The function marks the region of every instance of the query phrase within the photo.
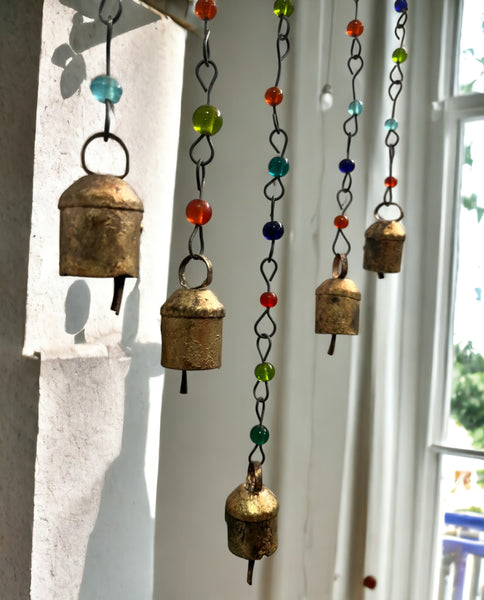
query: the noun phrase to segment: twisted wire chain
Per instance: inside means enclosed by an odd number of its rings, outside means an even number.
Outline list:
[[[358,117],[361,112],[362,106],[357,99],[356,88],[356,84],[357,78],[364,66],[364,61],[361,55],[362,46],[358,37],[364,29],[361,26],[361,31],[357,33],[352,34],[352,41],[350,49],[350,55],[346,63],[351,77],[351,84],[352,98],[349,109],[350,115],[343,123],[343,131],[346,136],[346,158],[339,163],[340,170],[344,173],[341,186],[336,195],[336,199],[340,210],[339,217],[344,218],[346,213],[353,201],[353,194],[351,190],[352,184],[352,172],[355,167],[354,162],[350,159],[352,140],[358,133]],[[337,226],[337,231],[332,246],[332,251],[335,256],[343,255],[347,256],[351,250],[351,245],[349,240],[343,230],[349,222],[345,219],[342,226]],[[353,23],[359,23],[358,16],[359,0],[354,0],[355,4],[355,11]]]
[[[266,306],[256,321],[254,327],[256,338],[256,347],[261,363],[267,363],[272,347],[272,340],[277,330],[277,325],[271,314],[271,306]],[[276,43],[277,67],[274,88],[278,86],[282,72],[282,64],[290,52],[290,25],[286,15],[280,14],[279,19]],[[276,103],[272,107],[272,118],[273,128],[269,135],[269,143],[279,157],[284,161],[288,143],[287,132],[280,126]],[[263,188],[263,195],[270,203],[270,222],[274,223],[276,202],[285,196],[285,188],[282,180],[283,174],[275,174]],[[260,270],[265,286],[266,293],[272,293],[272,282],[278,270],[278,263],[274,257],[275,243],[280,236],[270,240],[269,252],[260,264]],[[262,430],[266,406],[270,394],[269,381],[256,379],[253,389],[253,396],[255,400],[255,411],[258,421],[258,425]],[[248,457],[249,463],[253,460],[255,453],[259,452],[261,465],[266,461],[262,443],[255,443]]]
[[[389,76],[390,82],[388,90],[388,95],[392,103],[390,120],[395,123],[396,108],[398,99],[403,89],[404,75],[400,64],[406,59],[400,61],[399,59],[391,70]],[[395,150],[400,140],[400,137],[393,125],[389,128],[385,138],[385,144],[388,149],[389,162],[387,183],[393,181],[393,166],[395,155]],[[406,3],[401,3],[402,10],[394,30],[395,37],[400,42],[399,47],[400,52],[404,50],[403,46],[406,34],[406,25],[408,17]],[[382,204],[387,207],[393,204],[397,205],[393,200],[393,190],[395,183],[387,186],[384,193]]]
[[[206,166],[210,164],[213,160],[215,155],[215,151],[210,134],[201,134],[191,145],[189,151],[189,156],[195,167],[196,186],[198,191],[198,198],[202,200],[204,190],[206,175]],[[197,64],[195,68],[195,75],[202,89],[206,96],[206,104],[210,105],[211,94],[214,84],[218,76],[218,70],[217,66],[211,57],[210,48],[210,37],[209,20],[204,18],[204,32],[202,44],[202,58]],[[199,225],[195,225],[189,239],[188,247],[190,258],[197,260],[199,255],[203,255],[204,251],[203,226]],[[198,237],[198,250],[194,250],[194,242]]]

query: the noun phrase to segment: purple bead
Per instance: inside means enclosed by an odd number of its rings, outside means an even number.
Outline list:
[[[406,0],[396,0],[394,4],[395,10],[398,12],[403,12],[408,10],[408,5]]]
[[[265,224],[263,228],[263,234],[265,238],[272,241],[280,239],[284,233],[284,227],[280,222],[276,221],[270,221]]]

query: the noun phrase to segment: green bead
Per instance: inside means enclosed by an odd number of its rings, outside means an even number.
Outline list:
[[[275,374],[275,368],[271,363],[265,362],[257,365],[255,368],[254,372],[257,379],[262,382],[266,382],[272,380]]]
[[[393,62],[397,63],[398,64],[405,62],[408,56],[407,51],[403,48],[398,48],[393,52],[392,57]]]
[[[265,426],[261,425],[256,425],[251,429],[250,434],[250,438],[253,443],[259,445],[263,445],[268,441],[269,437],[269,430]]]
[[[193,127],[198,133],[209,136],[214,135],[222,128],[223,120],[220,110],[214,106],[208,105],[203,105],[198,108],[195,111],[192,118]]]
[[[294,8],[292,4],[292,0],[276,0],[274,4],[274,14],[279,17],[282,16],[289,17],[293,14]]]

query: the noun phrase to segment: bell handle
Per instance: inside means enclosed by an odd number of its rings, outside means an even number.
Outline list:
[[[125,169],[123,174],[118,176],[121,180],[125,178],[129,172],[130,165],[129,152],[123,140],[114,134],[109,132],[107,134],[107,138],[105,132],[99,132],[89,137],[84,144],[81,151],[81,164],[86,173],[89,175],[96,174],[87,167],[85,154],[88,146],[92,141],[99,138],[104,138],[106,142],[108,139],[112,139],[118,143],[121,147],[125,153],[126,161]]]
[[[180,264],[178,274],[180,284],[183,288],[188,289],[201,289],[207,287],[212,282],[213,276],[213,269],[211,261],[203,254],[190,254],[185,257]],[[200,285],[196,286],[191,286],[187,283],[185,270],[188,264],[192,260],[201,260],[205,265],[207,270],[207,274],[205,279]]]
[[[398,203],[394,202],[388,203],[382,202],[376,206],[374,210],[374,216],[377,221],[386,222],[397,222],[401,221],[404,217],[404,212],[402,208]],[[398,218],[392,219],[385,219],[379,215],[379,211],[383,206],[388,207],[396,207],[399,211],[400,214]]]
[[[348,270],[348,262],[346,254],[340,253],[342,254],[336,254],[333,261],[332,272],[332,277],[335,279],[343,279],[346,277]]]
[[[261,462],[257,461],[250,461],[249,464],[246,481],[246,486],[250,492],[256,494],[260,492],[262,488],[262,466]]]

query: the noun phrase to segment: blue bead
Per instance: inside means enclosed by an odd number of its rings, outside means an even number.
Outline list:
[[[408,10],[408,5],[406,0],[396,0],[394,6],[396,11],[399,12],[403,12]]]
[[[396,119],[390,118],[391,119],[387,119],[384,124],[385,128],[385,129],[395,131],[398,127],[398,122]]]
[[[269,163],[269,173],[274,177],[282,177],[286,175],[289,170],[289,163],[287,159],[281,156],[273,157]]]
[[[100,102],[111,101],[113,104],[119,102],[123,92],[122,88],[118,82],[113,77],[102,75],[92,79],[90,86],[91,91],[95,98]]]
[[[340,171],[343,173],[350,173],[355,169],[355,165],[354,161],[348,158],[340,161],[339,166]]]
[[[283,225],[279,222],[275,221],[270,221],[265,224],[263,228],[263,234],[266,239],[273,241],[280,239],[284,233],[284,229]]]
[[[361,101],[357,100],[353,100],[349,105],[348,110],[349,114],[352,115],[359,115],[362,113],[363,109],[363,104]]]

